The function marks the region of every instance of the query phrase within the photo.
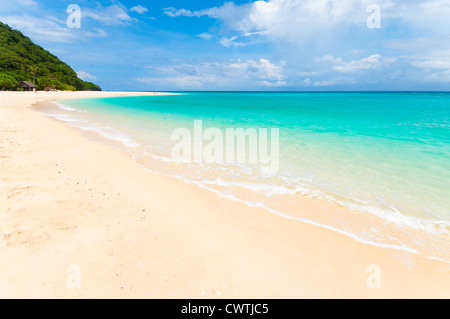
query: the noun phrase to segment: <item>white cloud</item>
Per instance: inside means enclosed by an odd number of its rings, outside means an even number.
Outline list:
[[[36,6],[39,4],[36,1],[32,0],[15,0],[16,3],[21,5],[24,6]]]
[[[271,87],[282,87],[287,85],[287,82],[285,81],[278,81],[274,82],[266,81],[260,81],[256,83],[260,85],[260,86]]]
[[[412,50],[416,51],[422,49],[432,49],[430,50],[445,48],[450,48],[450,36],[443,37],[421,37],[410,39],[397,39],[387,40],[383,42],[383,45],[388,48],[399,50],[412,51]]]
[[[258,60],[252,59],[240,60],[240,59],[221,62],[202,62],[195,64],[183,64],[172,66],[161,66],[149,67],[150,70],[155,73],[155,76],[142,77],[137,80],[143,83],[155,86],[178,87],[184,89],[218,88],[223,89],[232,88],[248,89],[255,85],[263,87],[277,87],[286,85],[288,83],[284,80],[283,67],[283,63],[274,63],[266,59],[262,58]]]
[[[203,87],[207,83],[204,77],[191,76],[187,75],[178,75],[178,76],[159,78],[161,77],[145,77],[137,78],[138,81],[145,84],[150,85],[153,87],[181,88],[182,89],[199,89]]]
[[[96,76],[92,75],[87,72],[83,71],[79,71],[77,72],[76,72],[78,77],[83,80],[86,81],[94,81],[98,78]]]
[[[64,24],[57,19],[53,19],[50,17],[35,17],[27,15],[14,15],[12,16],[1,16],[0,21],[1,21],[7,24],[11,27],[19,30],[29,37],[36,40],[44,40],[54,42],[70,43],[77,39],[77,34],[79,35],[76,29],[70,29]]]
[[[448,84],[450,81],[450,70],[445,70],[447,71],[444,71],[428,74],[422,79],[422,81],[427,82],[439,82]]]
[[[328,69],[320,71],[316,70],[311,72],[298,72],[297,74],[300,76],[315,76],[322,75],[326,73],[326,71],[336,71],[342,73],[352,73],[360,71],[369,70],[379,69],[392,63],[397,61],[397,58],[384,58],[379,54],[372,54],[370,56],[348,62],[344,61],[341,57],[335,57],[331,55],[326,55],[321,58],[317,58],[315,59],[317,63]]]
[[[343,62],[342,58],[338,57],[338,58],[333,57],[335,56],[330,55],[326,55],[319,59],[317,59],[319,63],[320,62],[335,64],[342,64]]]
[[[147,8],[140,5],[138,5],[130,8],[130,12],[137,12],[138,14],[142,14],[149,11]]]
[[[268,37],[282,40],[295,38],[300,40],[306,36],[313,36],[315,32],[327,29],[332,30],[338,23],[365,23],[366,15],[366,8],[370,0],[305,0],[301,1],[295,0],[270,0],[268,1],[257,1],[239,6],[231,2],[226,2],[222,7],[215,7],[197,11],[193,11],[186,9],[177,9],[172,7],[164,9],[165,14],[172,17],[184,16],[191,17],[199,17],[206,16],[220,20],[228,27],[237,31],[241,34],[253,34],[264,35]]]
[[[326,80],[312,82],[312,86],[317,87],[327,87],[340,85],[349,84],[355,84],[356,82],[356,80],[352,78],[344,77],[338,76],[340,77],[336,77]]]
[[[402,3],[402,1],[396,0],[393,5],[387,17],[391,16],[400,19],[403,23],[407,24],[410,28],[417,29],[421,32],[431,35],[448,35],[449,25],[448,19],[450,15],[450,2],[447,0],[426,0],[416,1],[416,3],[409,3],[411,2]]]
[[[250,3],[241,5],[237,5],[232,2],[226,2],[220,7],[215,7],[197,11],[193,11],[186,9],[177,9],[173,7],[165,8],[163,9],[163,13],[171,17],[177,17],[181,16],[192,17],[201,17],[205,16],[223,21],[226,25],[233,26],[233,27],[239,24],[243,20],[245,19],[252,4]]]
[[[243,34],[239,36],[234,35],[230,37],[221,37],[219,41],[220,44],[228,48],[234,46],[234,47],[239,46],[243,46],[252,44],[252,40],[247,40],[246,38],[252,37],[252,36],[261,34],[258,32],[249,32]],[[258,41],[253,41],[254,42],[256,43]],[[237,41],[235,41],[239,39],[241,40]]]
[[[213,38],[226,48],[237,47],[262,42],[272,55],[289,61],[289,67],[284,67],[281,73],[283,79],[260,79],[253,77],[254,83],[261,85],[291,85],[328,87],[340,85],[361,86],[368,84],[394,83],[421,83],[422,79],[437,81],[437,78],[448,79],[450,60],[450,36],[449,32],[450,0],[416,0],[410,1],[394,0],[307,0],[259,0],[240,5],[228,1],[221,6],[194,11],[187,8],[165,8],[164,13],[171,17],[207,17],[220,21],[219,28],[209,30]],[[381,7],[382,29],[368,29],[367,19],[371,13],[367,11],[368,6],[375,3]],[[315,56],[324,56],[320,59],[314,59]]]
[[[129,15],[126,8],[121,5],[110,5],[112,6],[104,7],[100,6],[96,9],[81,8],[82,18],[87,17],[97,21],[105,25],[125,25],[129,23],[133,19]]]
[[[97,28],[93,28],[94,32],[86,31],[85,34],[88,37],[107,37],[107,33],[103,30]]]
[[[290,48],[296,49],[303,48],[311,42],[317,42],[318,37],[322,40],[321,47],[326,49],[335,47],[338,43],[343,49],[351,50],[360,49],[361,42],[370,39],[361,35],[353,40],[354,31],[378,33],[385,34],[391,24],[394,28],[403,30],[412,35],[427,33],[431,35],[448,35],[450,10],[450,0],[418,0],[405,2],[401,0],[339,0],[267,0],[265,1],[255,1],[241,5],[237,5],[232,2],[226,2],[223,6],[194,11],[185,8],[179,9],[172,7],[164,9],[164,13],[171,17],[200,17],[207,16],[222,22],[224,29],[220,31],[222,44],[229,46],[236,44],[242,45],[242,41],[236,42],[234,37],[241,37],[248,34],[279,44],[288,44]],[[377,31],[369,30],[366,23],[370,14],[367,10],[368,6],[375,3],[381,7],[382,29]],[[250,41],[251,36],[247,36],[246,41]]]
[[[432,83],[441,83],[446,84],[448,91],[448,85],[450,82],[450,69],[442,68],[418,68],[415,72],[411,71],[409,77],[413,79],[416,83],[423,83],[427,84]]]
[[[450,83],[450,49],[447,50],[439,50],[418,56],[413,57],[413,62],[412,60],[411,65],[417,68],[420,72],[416,79],[419,82],[431,82]]]
[[[415,26],[426,27],[448,33],[448,18],[450,14],[450,2],[446,0],[421,0],[404,2],[400,0],[379,0],[375,2],[371,0],[270,0],[266,1],[255,1],[245,18],[235,27],[245,31],[261,31],[270,36],[285,38],[291,38],[291,36],[302,37],[320,32],[334,32],[339,26],[359,25],[366,28],[366,21],[369,15],[366,10],[369,5],[375,3],[380,6],[383,21],[391,19],[400,19],[403,23]]]
[[[225,47],[235,46],[239,46],[240,44],[236,42],[234,42],[237,38],[238,40],[238,36],[233,36],[229,38],[225,37],[222,37],[219,41],[219,43]]]
[[[267,80],[274,80],[279,81],[283,79],[283,68],[281,64],[277,65],[272,63],[267,59],[262,58],[258,60],[247,60],[243,61],[239,60],[235,62],[232,62],[223,66],[231,70],[235,70],[244,75],[249,75],[256,78]]]
[[[0,8],[4,9],[4,10],[13,8],[17,8],[18,5],[22,7],[30,7],[30,6],[34,7],[38,6],[38,3],[34,0],[17,0],[13,1],[9,0],[0,0]]]
[[[383,57],[379,54],[373,54],[363,58],[346,61],[341,57],[335,57],[331,55],[326,55],[320,58],[315,58],[313,63],[314,69],[308,66],[308,71],[302,71],[294,70],[291,74],[290,81],[297,83],[297,85],[305,87],[333,87],[345,85],[349,86],[358,85],[385,83],[389,79],[397,81],[399,77],[398,72],[393,79],[392,75],[399,70],[392,66],[399,60],[395,58],[387,58]],[[294,81],[295,78],[300,79],[300,81]]]
[[[420,68],[433,69],[443,69],[450,70],[450,57],[445,57],[447,58],[437,59],[428,59],[421,61],[414,61],[411,63],[412,65]]]
[[[296,72],[296,75],[300,77],[309,77],[322,75],[324,73],[317,71],[298,71],[300,72]]]
[[[204,33],[199,34],[196,36],[206,40],[210,40],[212,37],[212,35],[208,33],[204,32],[206,33]]]
[[[372,69],[378,67],[380,64],[381,55],[377,54],[373,54],[375,55],[370,55],[369,57],[358,60],[354,60],[350,62],[340,62],[337,66],[336,64],[332,69],[340,72],[355,72],[363,70]]]
[[[99,28],[88,29],[91,31],[85,31],[88,30],[83,28],[77,29],[72,29],[68,28],[65,21],[53,16],[37,17],[26,15],[14,15],[12,16],[0,16],[0,20],[13,28],[21,31],[25,35],[36,41],[45,41],[59,43],[71,43],[89,38],[107,37],[107,33]]]
[[[195,14],[191,11],[190,10],[182,9],[177,10],[177,9],[173,7],[169,7],[163,9],[164,14],[168,15],[170,17],[187,16],[191,17],[196,16],[201,16],[197,14]]]

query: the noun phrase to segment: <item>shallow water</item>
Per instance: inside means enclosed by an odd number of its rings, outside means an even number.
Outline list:
[[[105,137],[115,140],[134,155],[137,162],[154,171],[176,176],[249,204],[263,207],[275,213],[328,227],[347,234],[361,241],[423,253],[430,257],[449,261],[450,257],[450,93],[394,93],[182,93],[178,95],[69,100],[58,102],[59,108],[44,111],[49,115],[82,129],[94,131]],[[227,128],[255,128],[257,133],[260,128],[279,129],[279,169],[271,175],[264,171],[261,163],[211,163],[188,161],[181,163],[173,161],[172,150],[178,142],[171,139],[172,132],[177,128],[185,128],[194,134],[194,120],[202,120],[203,129],[216,128],[225,134]],[[323,207],[338,207],[343,209],[308,210],[305,201],[320,200],[328,203]],[[203,141],[204,150],[209,141]]]

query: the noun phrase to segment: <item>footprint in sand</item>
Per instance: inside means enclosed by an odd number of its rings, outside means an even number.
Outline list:
[[[76,225],[71,225],[63,223],[54,222],[49,225],[49,226],[54,229],[64,231],[69,231],[77,229],[79,227]]]
[[[85,202],[81,203],[71,200],[58,200],[57,202],[58,206],[62,207],[65,211],[77,211],[81,213],[82,214],[92,212],[94,211],[94,206],[89,203]]]
[[[25,245],[34,245],[42,243],[49,239],[49,237],[47,233],[41,231],[33,232],[28,231],[16,230],[16,231],[4,235],[3,238],[6,242],[6,247],[13,247]]]
[[[34,188],[30,186],[26,187],[21,187],[13,188],[10,192],[10,194],[6,197],[9,199],[24,199],[27,197],[33,196],[32,195],[30,191],[30,190]]]

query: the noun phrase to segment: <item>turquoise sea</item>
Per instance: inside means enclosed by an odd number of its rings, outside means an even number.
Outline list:
[[[130,97],[69,100],[59,101],[54,109],[46,109],[46,113],[73,126],[96,133],[111,141],[113,145],[131,153],[138,163],[150,170],[178,177],[249,205],[260,206],[284,217],[311,223],[337,231],[363,242],[421,254],[450,262],[450,93],[400,92],[352,93],[249,93],[197,92],[162,96]],[[170,138],[175,128],[185,128],[193,131],[194,120],[202,120],[204,129],[217,128],[224,132],[228,128],[279,128],[279,170],[274,174],[263,174],[257,165],[242,163],[215,163],[177,162],[170,156],[176,142]],[[305,208],[304,201],[315,201],[326,204],[323,209],[314,210]]]

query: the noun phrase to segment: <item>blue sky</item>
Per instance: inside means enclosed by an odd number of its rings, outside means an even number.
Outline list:
[[[98,84],[105,90],[179,91],[184,90],[321,90],[450,90],[450,0],[418,1],[382,0],[306,0],[226,1],[134,0],[130,1],[42,0],[0,0],[0,20],[21,31],[35,42],[65,61],[84,79]],[[81,28],[68,28],[66,9],[71,3],[81,7]],[[379,21],[376,13],[370,5],[376,5],[380,10]],[[370,28],[370,22],[380,21],[380,27]]]

